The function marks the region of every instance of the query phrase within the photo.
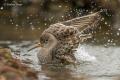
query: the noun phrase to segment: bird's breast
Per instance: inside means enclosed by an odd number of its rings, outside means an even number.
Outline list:
[[[39,60],[40,64],[44,64],[51,63],[52,59],[52,55],[51,55],[50,51],[44,48],[42,49],[41,49],[37,55]]]

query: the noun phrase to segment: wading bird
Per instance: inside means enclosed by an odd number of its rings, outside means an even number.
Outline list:
[[[69,64],[73,63],[72,64],[76,63],[76,59],[73,53],[75,52],[75,48],[77,48],[79,44],[80,43],[87,39],[87,38],[91,38],[91,35],[83,33],[86,31],[88,31],[89,34],[89,31],[88,30],[93,28],[97,26],[99,21],[100,21],[100,17],[101,19],[99,12],[95,12],[97,13],[93,13],[82,17],[78,17],[67,21],[61,22],[54,24],[50,25],[50,27],[44,30],[40,37],[40,44],[36,47],[40,47],[41,48],[39,53],[37,55],[40,62],[41,64],[58,63]]]

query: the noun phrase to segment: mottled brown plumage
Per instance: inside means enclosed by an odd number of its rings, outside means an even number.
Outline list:
[[[40,63],[68,63],[68,64],[71,63],[76,63],[76,60],[73,53],[74,53],[74,49],[78,47],[79,43],[84,41],[86,39],[92,37],[87,35],[82,34],[84,31],[90,28],[92,28],[96,26],[97,26],[99,19],[100,21],[100,16],[98,12],[96,13],[94,13],[86,16],[75,18],[74,19],[63,22],[57,23],[52,25],[51,24],[49,28],[48,28],[41,34],[40,39],[41,49],[39,54],[38,52],[38,56]]]

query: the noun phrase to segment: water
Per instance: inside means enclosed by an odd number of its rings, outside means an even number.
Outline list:
[[[120,47],[118,46],[112,46],[106,47],[103,45],[95,45],[89,44],[83,43],[85,44],[80,44],[76,53],[75,54],[75,55],[80,63],[80,64],[75,66],[71,65],[70,65],[63,67],[49,65],[45,66],[47,65],[42,66],[38,64],[38,59],[36,54],[39,50],[39,48],[37,48],[29,52],[28,53],[28,49],[34,45],[35,41],[20,41],[22,42],[1,41],[0,44],[3,44],[5,48],[6,47],[7,47],[11,48],[12,52],[12,55],[16,58],[20,59],[24,63],[29,66],[38,71],[39,71],[38,78],[39,76],[39,80],[118,80],[118,78],[120,74],[120,56],[119,51],[120,53]]]

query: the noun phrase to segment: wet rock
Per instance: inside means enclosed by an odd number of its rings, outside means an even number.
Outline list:
[[[0,80],[27,80],[25,79],[30,80],[36,80],[37,78],[37,76],[35,75],[37,75],[35,71],[34,71],[30,68],[21,63],[21,61],[17,59],[14,59],[11,54],[11,50],[6,48],[0,48]]]

